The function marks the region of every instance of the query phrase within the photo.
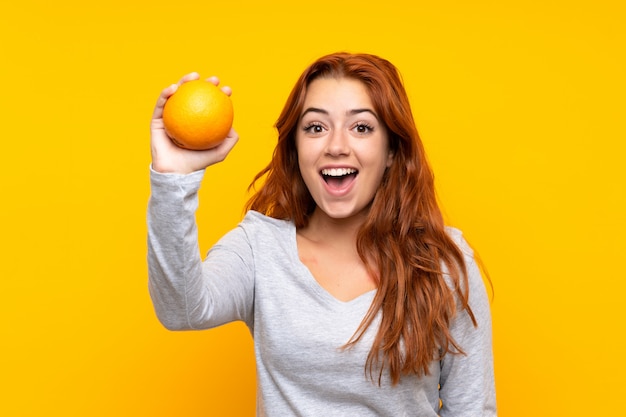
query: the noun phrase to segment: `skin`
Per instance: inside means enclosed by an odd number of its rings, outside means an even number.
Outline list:
[[[348,301],[376,288],[376,284],[368,273],[356,250],[356,233],[363,222],[386,169],[391,165],[393,158],[385,128],[376,114],[365,85],[357,80],[345,78],[320,78],[309,84],[296,139],[300,169],[303,178],[317,206],[307,226],[297,231],[297,240],[300,259],[309,269],[320,285],[336,298],[342,301]],[[331,168],[357,170],[356,176],[337,187],[329,186],[321,174],[322,170]]]
[[[356,234],[365,217],[386,168],[390,166],[393,156],[389,149],[386,130],[376,115],[367,90],[360,81],[343,78],[316,79],[309,85],[296,139],[300,168],[305,182],[317,204],[307,227],[297,230],[296,237],[300,259],[309,269],[322,288],[339,301],[349,301],[376,288],[376,283],[368,273],[356,250]],[[175,145],[165,132],[162,116],[165,103],[181,84],[199,78],[198,73],[190,73],[163,90],[157,100],[151,123],[151,153],[153,170],[163,173],[188,174],[223,161],[238,141],[238,135],[233,128],[226,139],[215,148],[202,151],[182,149]],[[357,170],[356,176],[339,187],[329,187],[320,174],[321,169],[346,168]],[[208,81],[219,86],[218,77],[210,77]],[[229,87],[222,87],[222,91],[230,96],[232,92]]]

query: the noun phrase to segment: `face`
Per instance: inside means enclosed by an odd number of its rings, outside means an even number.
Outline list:
[[[387,133],[374,108],[365,85],[357,80],[346,78],[318,78],[309,85],[298,127],[296,138],[299,166],[303,179],[317,206],[315,210],[335,219],[344,219],[366,213],[380,184],[385,171],[391,164],[393,155],[389,148]]]

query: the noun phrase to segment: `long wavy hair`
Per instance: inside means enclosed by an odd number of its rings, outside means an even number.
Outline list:
[[[316,206],[306,186],[299,170],[295,137],[308,87],[313,80],[322,77],[348,78],[361,81],[367,88],[375,110],[388,132],[389,145],[394,154],[392,164],[386,171],[372,202],[368,215],[357,236],[357,250],[368,271],[377,281],[377,293],[359,328],[343,348],[350,348],[361,340],[365,332],[380,313],[380,324],[365,365],[365,374],[381,383],[384,369],[388,368],[392,383],[397,384],[403,375],[427,375],[432,360],[440,360],[445,354],[463,354],[462,349],[450,334],[450,324],[457,311],[466,310],[476,326],[475,319],[468,302],[466,265],[462,253],[445,231],[443,218],[436,198],[433,173],[428,163],[423,145],[417,131],[407,95],[397,69],[387,60],[368,54],[335,53],[320,58],[305,70],[296,83],[275,125],[278,132],[278,141],[270,164],[256,175],[250,187],[265,179],[246,205],[246,209],[258,211],[271,217],[292,220],[297,227],[305,227]]]

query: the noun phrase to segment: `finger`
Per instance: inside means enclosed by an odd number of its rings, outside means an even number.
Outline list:
[[[218,158],[217,162],[223,161],[233,148],[236,144],[238,142],[239,138],[238,134],[231,128],[229,135],[220,143],[215,147],[211,149],[216,157]]]
[[[219,85],[219,78],[216,76],[212,76],[206,79],[207,82],[210,82],[217,86]],[[232,95],[232,88],[228,86],[225,86],[221,87],[221,89],[225,94],[229,96]]]
[[[211,150],[217,153],[222,153],[227,154],[234,146],[239,140],[239,136],[235,130],[231,127],[230,131],[224,140],[223,140],[216,146],[210,149]]]
[[[191,72],[191,73],[184,75],[180,80],[178,84],[179,86],[185,82],[186,82],[198,79],[200,78],[199,74],[196,72]]]
[[[153,113],[153,119],[162,118],[163,108],[168,98],[175,93],[179,86],[186,82],[194,80],[199,78],[199,74],[196,72],[192,72],[185,75],[180,79],[178,83],[173,84],[162,90],[161,94],[158,99]]]
[[[178,84],[173,84],[163,89],[156,103],[153,113],[153,119],[158,119],[162,117],[163,112],[163,108],[168,99],[178,88]]]
[[[232,91],[231,87],[227,86],[225,86],[220,89],[228,96],[230,96],[232,95]]]

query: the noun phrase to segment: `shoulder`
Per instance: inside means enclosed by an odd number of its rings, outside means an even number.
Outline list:
[[[295,239],[295,225],[289,221],[272,218],[254,211],[249,211],[238,225],[222,237],[212,249],[214,251],[226,251],[235,254],[256,269],[263,269],[275,267],[286,263],[291,264],[297,261],[297,249]]]
[[[233,234],[246,241],[252,246],[269,246],[267,245],[280,246],[284,242],[289,242],[294,232],[295,226],[292,221],[278,219],[267,216],[255,211],[250,210],[246,214],[242,221],[229,234]]]
[[[272,218],[255,211],[248,211],[238,225],[227,233],[214,245],[213,249],[224,249],[233,251],[239,253],[255,253],[261,250],[264,252],[268,250],[273,250],[286,244],[282,242],[289,242],[294,226],[292,222]]]
[[[244,218],[238,226],[245,230],[254,231],[264,230],[269,232],[280,233],[286,233],[292,230],[294,226],[292,221],[273,218],[253,210],[249,210],[246,214]]]
[[[473,250],[465,238],[462,231],[460,229],[450,226],[446,226],[445,230],[448,235],[465,256],[468,257],[473,258],[474,252]]]
[[[463,254],[465,263],[467,278],[467,283],[469,286],[470,304],[485,304],[486,286],[478,263],[476,259],[476,255],[474,250],[465,238],[462,231],[454,227],[446,226],[446,232]]]

